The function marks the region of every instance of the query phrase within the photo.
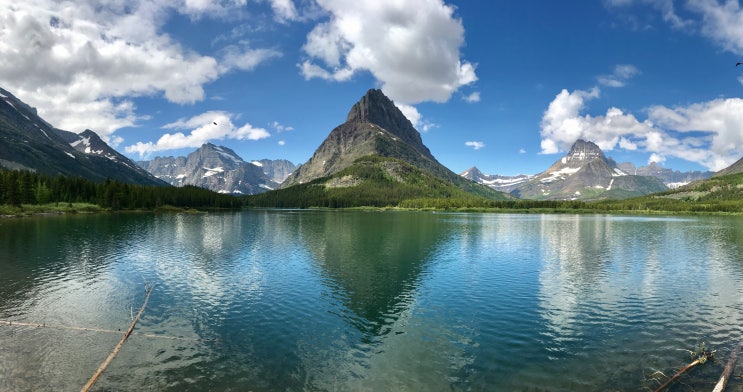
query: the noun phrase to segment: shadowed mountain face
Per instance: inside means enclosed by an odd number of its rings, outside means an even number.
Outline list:
[[[654,177],[629,175],[618,168],[615,162],[607,158],[596,144],[586,141],[578,140],[572,147],[569,153],[553,164],[549,169],[512,191],[512,194],[525,199],[542,199],[555,200],[578,199],[624,198],[663,191],[668,189],[660,180]]]
[[[438,162],[423,143],[419,133],[393,102],[380,91],[372,89],[351,108],[345,122],[331,131],[329,135],[317,149],[309,161],[302,165],[281,184],[282,188],[309,182],[316,179],[333,175],[351,166],[357,159],[371,155],[399,159],[469,192],[495,196],[494,192],[471,182],[457,175]]]
[[[51,175],[60,175],[77,176],[99,182],[104,181],[108,178],[127,183],[150,185],[167,185],[140,168],[132,161],[111,148],[92,131],[88,130],[80,134],[60,130],[53,127],[37,115],[36,110],[18,99],[5,90],[0,89],[0,166],[10,169],[23,169]]]

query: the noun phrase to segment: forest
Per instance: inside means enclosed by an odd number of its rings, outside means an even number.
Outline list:
[[[19,207],[26,205],[40,205],[66,203],[85,203],[99,206],[105,209],[116,210],[145,209],[150,210],[166,206],[185,208],[241,208],[244,200],[193,186],[187,186],[180,188],[168,186],[151,186],[128,184],[113,180],[97,183],[79,177],[61,176],[50,176],[29,171],[5,170],[0,169],[0,205]]]
[[[83,203],[111,211],[126,210],[152,210],[168,207],[187,209],[291,208],[394,208],[416,210],[505,212],[555,213],[724,213],[743,214],[743,173],[717,177],[688,185],[680,189],[630,199],[590,201],[548,200],[544,201],[520,199],[496,200],[470,194],[421,172],[414,171],[399,174],[407,179],[404,183],[393,181],[377,166],[381,161],[369,160],[340,174],[364,178],[357,186],[329,187],[325,185],[327,178],[285,189],[247,196],[235,196],[222,194],[194,186],[179,187],[134,185],[113,180],[97,183],[79,177],[43,175],[32,172],[0,169],[0,206],[7,206],[1,211],[23,211],[24,206],[50,206],[51,210],[64,204]],[[409,168],[402,165],[402,172]]]

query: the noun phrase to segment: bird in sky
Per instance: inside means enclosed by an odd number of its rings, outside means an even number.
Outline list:
[[[219,125],[215,122],[213,122],[214,125]],[[740,64],[740,63],[739,62],[739,64]]]
[[[736,67],[741,65],[742,64],[743,64],[742,62],[737,62],[736,65]]]

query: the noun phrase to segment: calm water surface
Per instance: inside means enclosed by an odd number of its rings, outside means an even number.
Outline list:
[[[694,370],[674,391],[711,390],[732,349],[743,339],[743,217],[631,217],[587,215],[525,215],[323,211],[252,211],[236,213],[184,214],[129,214],[0,219],[0,320],[46,324],[42,327],[0,324],[0,391],[79,391],[120,338],[145,298],[144,281],[157,284],[133,335],[93,389],[98,390],[147,391],[379,390],[418,391],[558,391],[645,390],[659,386],[650,376],[658,370],[668,373],[690,361],[686,352],[701,342],[716,350],[719,360]],[[729,390],[743,391],[741,380],[733,380]],[[115,332],[75,330],[61,327],[86,327]]]

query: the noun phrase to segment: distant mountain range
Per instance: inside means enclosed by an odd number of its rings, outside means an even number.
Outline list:
[[[50,175],[60,175],[77,176],[97,182],[101,182],[110,179],[126,183],[150,185],[167,185],[138,166],[131,160],[111,148],[92,131],[88,130],[79,134],[56,129],[38,116],[37,111],[0,87],[0,166],[9,169],[22,169]]]
[[[78,134],[55,128],[39,117],[36,110],[0,88],[0,168],[29,170],[50,175],[78,176],[98,182],[110,179],[126,183],[152,185],[193,185],[228,194],[256,194],[276,189],[282,194],[274,200],[293,200],[284,206],[304,205],[352,206],[362,202],[371,205],[395,205],[403,200],[439,198],[443,199],[477,197],[496,200],[512,198],[547,200],[572,200],[619,199],[653,193],[711,177],[713,172],[679,172],[653,164],[637,167],[630,163],[617,164],[605,156],[599,147],[589,141],[578,140],[568,153],[543,172],[535,175],[504,176],[484,174],[474,166],[459,176],[439,163],[423,143],[419,133],[397,107],[379,90],[371,89],[351,108],[344,123],[333,129],[307,162],[299,166],[285,160],[263,160],[245,161],[229,148],[208,143],[185,157],[160,157],[136,163],[116,151],[90,129]],[[714,177],[743,172],[743,158]],[[314,200],[314,204],[303,202],[302,198]]]
[[[653,162],[646,166],[637,167],[633,164],[628,162],[616,164],[612,159],[605,156],[598,146],[593,143],[580,140],[574,144],[569,153],[544,172],[534,175],[505,176],[482,173],[476,166],[461,173],[463,177],[488,186],[494,189],[512,194],[521,198],[548,199],[573,199],[624,198],[662,191],[666,188],[675,189],[693,182],[708,179],[714,175],[730,174],[743,171],[743,158],[731,167],[717,173],[697,171],[682,172],[660,166]],[[662,181],[662,186],[652,178]]]
[[[138,161],[139,165],[158,178],[174,186],[192,185],[212,190],[216,192],[230,194],[255,194],[278,188],[279,184],[297,167],[287,160],[265,160],[246,162],[232,150],[226,147],[207,143],[185,157],[157,157],[149,161]]]
[[[646,166],[636,167],[633,163],[626,162],[616,165],[623,171],[630,174],[655,177],[661,180],[669,188],[674,189],[692,182],[707,179],[713,176],[715,173],[711,171],[692,171],[682,172],[667,168],[662,167],[653,162]]]
[[[505,192],[520,198],[529,199],[560,200],[589,200],[609,198],[625,198],[663,191],[669,189],[656,177],[630,174],[621,169],[613,160],[607,158],[597,145],[588,141],[578,140],[567,154],[545,171],[533,176],[526,175],[514,177],[484,175],[474,167],[461,174],[462,176]]]

